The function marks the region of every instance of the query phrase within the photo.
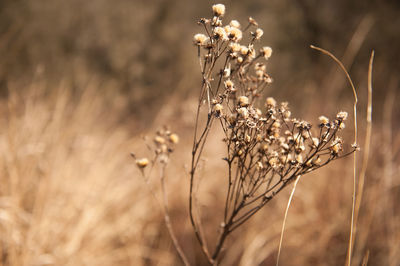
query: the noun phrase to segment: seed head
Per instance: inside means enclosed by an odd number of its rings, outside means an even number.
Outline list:
[[[207,42],[209,38],[205,35],[200,33],[194,35],[193,40],[195,44],[196,45],[200,46],[204,46]]]
[[[272,53],[272,48],[268,46],[264,46],[266,47],[262,47],[260,51],[261,55],[264,56],[265,59],[269,59],[271,57]]]
[[[249,51],[249,48],[246,46],[242,45],[240,51],[242,55],[247,55]]]
[[[248,108],[242,107],[238,109],[238,113],[242,118],[247,119],[249,117],[249,113],[247,109]]]
[[[174,133],[170,135],[169,138],[170,142],[174,144],[177,144],[179,141],[179,136],[176,134]]]
[[[329,123],[329,119],[328,118],[324,116],[320,116],[319,118],[319,122],[320,120],[321,124],[325,124],[324,125]]]
[[[248,97],[244,96],[240,96],[238,99],[239,103],[240,106],[244,107],[249,105],[249,101]]]
[[[154,142],[159,145],[164,144],[165,143],[165,139],[164,138],[160,136],[156,136],[154,139]]]
[[[224,16],[225,12],[225,5],[223,4],[216,4],[212,6],[212,8],[214,15],[219,17],[220,16]]]
[[[233,42],[231,43],[230,44],[230,48],[232,52],[240,52],[241,50],[241,45],[239,43]]]
[[[344,111],[340,111],[337,115],[337,118],[343,121],[347,119],[348,115],[348,113]]]
[[[258,26],[258,24],[254,18],[250,17],[249,16],[248,22],[249,20],[249,23],[255,26]]]
[[[216,104],[214,108],[215,111],[217,112],[221,112],[223,110],[223,106],[220,104]]]
[[[258,40],[262,37],[264,33],[262,29],[258,28],[257,28],[254,34],[253,33],[254,38]]]
[[[136,161],[136,165],[140,168],[142,169],[146,167],[149,163],[149,160],[146,158],[140,158],[142,159],[137,159]]]
[[[214,36],[218,39],[220,39],[224,41],[228,40],[228,37],[226,32],[224,28],[220,27],[215,27],[214,30]]]
[[[337,143],[333,145],[329,148],[331,149],[332,153],[337,154],[342,150],[342,146],[341,143]]]
[[[232,27],[237,28],[239,29],[240,27],[240,23],[236,20],[232,20],[229,25]]]
[[[276,105],[276,100],[272,97],[268,97],[266,100],[266,106],[269,108],[275,107]]]
[[[228,26],[226,27],[225,28],[226,32],[229,38],[230,39],[236,42],[240,41],[241,40],[243,35],[241,30],[235,27]]]

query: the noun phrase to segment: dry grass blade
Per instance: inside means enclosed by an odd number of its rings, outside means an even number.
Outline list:
[[[295,181],[289,198],[288,203],[286,208],[283,222],[282,227],[280,239],[278,251],[276,266],[280,265],[279,264],[279,262],[281,250],[283,240],[283,236],[286,223],[288,211],[296,188],[297,184],[301,177],[302,176],[298,176]]]
[[[311,45],[311,48],[319,51],[329,56],[338,64],[345,74],[352,88],[354,97],[354,103],[353,107],[354,115],[354,145],[357,145],[357,107],[358,99],[356,90],[351,78],[348,72],[340,60],[336,58],[333,54],[326,50],[315,46]],[[356,189],[356,166],[357,156],[354,152],[353,163],[353,184],[352,203],[351,226],[350,231],[349,244],[347,258],[347,265],[349,266],[351,265],[352,247],[354,231],[354,217],[355,211]]]
[[[358,191],[356,201],[355,214],[354,227],[354,231],[356,231],[358,218],[362,199],[366,173],[370,153],[370,149],[372,130],[372,72],[374,55],[374,51],[372,51],[369,63],[368,78],[368,98],[367,115],[366,119],[367,123],[366,134],[364,145],[364,151],[361,171],[360,173],[358,187]],[[352,247],[354,246],[354,238],[353,240]]]

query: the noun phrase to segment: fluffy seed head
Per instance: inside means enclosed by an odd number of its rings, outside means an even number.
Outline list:
[[[242,118],[247,119],[249,117],[249,113],[247,109],[248,108],[242,107],[238,109],[238,113]]]
[[[232,52],[237,52],[241,51],[241,45],[239,43],[233,42],[230,44],[230,48]]]
[[[206,44],[208,40],[208,37],[206,35],[199,33],[194,35],[193,40],[195,44],[195,45],[202,46]]]
[[[229,25],[232,27],[236,28],[240,28],[240,23],[236,20],[232,20]]]
[[[262,29],[258,28],[257,28],[254,34],[255,39],[257,39],[257,40],[261,38],[262,37],[264,33]]]
[[[230,39],[236,42],[240,41],[241,40],[243,35],[241,30],[235,27],[227,26],[225,29],[227,34]]]
[[[242,45],[240,51],[242,55],[247,55],[249,51],[249,48],[246,46]]]
[[[329,119],[328,118],[324,116],[320,116],[319,119],[319,120],[321,123],[322,124],[328,124],[329,123]]]
[[[344,111],[342,111],[337,114],[337,118],[343,120],[343,121],[347,119],[348,115],[348,113]]]
[[[267,107],[272,108],[270,107],[275,107],[276,105],[276,101],[273,97],[269,97],[266,99],[266,103]]]
[[[219,39],[224,40],[228,40],[228,39],[225,29],[221,27],[215,27],[214,30],[214,35]]]
[[[223,106],[220,104],[216,104],[214,108],[216,112],[221,112],[223,110]]]
[[[224,16],[225,12],[225,5],[223,4],[216,4],[212,6],[212,9],[215,16]]]
[[[262,47],[260,51],[261,55],[264,56],[265,59],[269,59],[271,57],[272,53],[272,48],[268,46],[264,46],[266,47]]]
[[[249,101],[248,97],[244,96],[240,96],[238,99],[239,103],[240,106],[245,107],[243,106],[247,106],[249,105]]]

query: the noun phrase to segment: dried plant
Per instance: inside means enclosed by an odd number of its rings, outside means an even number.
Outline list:
[[[189,208],[190,220],[196,236],[209,263],[218,265],[226,237],[247,221],[289,184],[304,174],[311,172],[351,153],[357,149],[355,144],[347,151],[343,151],[343,141],[339,134],[344,127],[347,113],[341,110],[332,120],[320,115],[318,125],[313,126],[307,121],[293,118],[287,102],[278,103],[273,97],[261,98],[272,79],[266,70],[268,61],[272,54],[272,49],[267,46],[255,49],[264,32],[251,16],[243,29],[237,19],[224,26],[222,19],[225,13],[225,6],[221,4],[212,6],[213,18],[201,18],[198,24],[204,28],[204,33],[199,33],[194,36],[194,43],[196,47],[201,70],[202,81],[196,114],[190,173],[190,185]],[[223,131],[226,150],[225,158],[227,191],[220,233],[212,253],[210,252],[201,227],[201,219],[196,211],[194,186],[197,179],[196,172],[211,129],[215,121]],[[149,161],[138,160],[137,164],[140,168]],[[165,144],[156,140],[159,146]]]

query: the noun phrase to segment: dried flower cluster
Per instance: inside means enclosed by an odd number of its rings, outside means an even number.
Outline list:
[[[272,49],[267,46],[256,49],[256,43],[263,36],[264,32],[253,18],[249,18],[247,26],[242,29],[240,22],[233,20],[225,26],[221,18],[225,15],[225,7],[219,4],[213,6],[213,17],[209,19],[203,18],[198,23],[204,27],[205,33],[199,33],[194,36],[194,43],[197,47],[202,76],[202,86],[199,101],[192,155],[191,184],[193,186],[197,166],[212,124],[218,120],[225,135],[224,141],[228,152],[224,159],[227,164],[227,190],[224,219],[221,234],[213,253],[209,255],[205,240],[199,232],[198,219],[193,212],[192,200],[193,196],[191,186],[190,204],[190,218],[198,239],[210,263],[217,261],[225,238],[234,230],[250,218],[288,184],[299,176],[317,169],[336,159],[353,152],[355,148],[348,153],[343,154],[343,141],[337,134],[344,128],[347,112],[339,112],[334,120],[330,120],[324,116],[319,117],[320,124],[313,127],[309,122],[293,118],[287,102],[278,104],[274,98],[261,99],[263,91],[273,80],[267,72],[267,63],[272,54]],[[203,128],[199,128],[203,102],[207,103],[207,119]],[[241,43],[244,39],[248,40],[245,44]]]
[[[190,175],[190,187],[189,208],[190,220],[196,236],[209,263],[216,266],[221,258],[221,251],[227,236],[256,213],[290,183],[300,176],[315,170],[356,150],[356,146],[346,153],[343,152],[343,141],[338,132],[345,128],[346,112],[341,111],[331,120],[325,116],[319,116],[319,124],[312,126],[309,122],[293,118],[287,102],[278,103],[273,97],[262,98],[264,90],[273,81],[267,70],[267,64],[272,54],[272,49],[268,46],[261,46],[257,44],[264,34],[255,19],[250,17],[246,26],[242,27],[238,20],[231,20],[228,24],[224,24],[222,19],[226,12],[224,4],[216,4],[212,6],[213,18],[201,18],[198,24],[204,28],[204,33],[194,34],[193,41],[197,48],[202,77],[202,82],[196,115]],[[227,186],[224,214],[224,219],[221,223],[221,230],[214,251],[210,254],[205,236],[201,231],[201,218],[198,211],[194,210],[194,189],[197,169],[210,131],[215,121],[219,124],[225,135],[223,140],[226,147],[225,161],[227,166],[226,180]],[[164,181],[164,170],[174,146],[180,140],[177,135],[165,128],[157,132],[152,145],[147,147],[154,153],[154,159],[150,161],[146,158],[136,159],[136,163],[144,176],[144,168],[150,164],[161,163],[161,186],[165,200],[164,205],[165,220],[176,248],[185,265],[189,264],[177,241],[169,221]]]
[[[154,154],[154,159],[150,162],[148,158],[145,157],[141,158],[137,158],[133,153],[131,154],[136,160],[136,164],[138,168],[142,170],[147,167],[150,163],[154,165],[157,161],[161,163],[166,164],[169,159],[170,153],[172,153],[174,149],[174,145],[179,142],[179,136],[175,133],[173,133],[165,127],[164,129],[157,131],[155,136],[153,139],[153,145],[148,145],[149,150]]]

